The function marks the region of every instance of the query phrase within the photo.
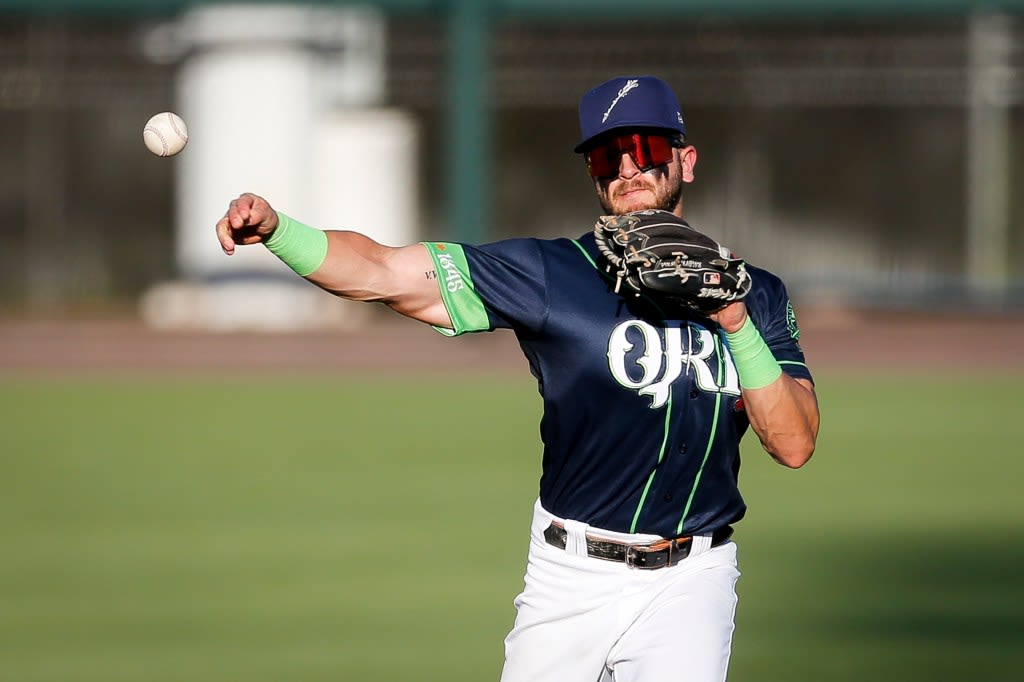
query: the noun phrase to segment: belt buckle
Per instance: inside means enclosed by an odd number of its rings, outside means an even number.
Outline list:
[[[631,568],[642,569],[654,569],[670,565],[673,551],[672,543],[668,543],[667,546],[656,549],[650,546],[642,545],[629,545],[626,547],[624,563]],[[652,556],[654,560],[651,561]]]
[[[639,568],[643,566],[637,564],[637,557],[643,555],[638,549],[638,545],[629,545],[626,547],[624,563],[631,568]]]

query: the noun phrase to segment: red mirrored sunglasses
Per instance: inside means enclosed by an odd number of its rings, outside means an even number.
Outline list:
[[[618,175],[622,155],[628,153],[634,163],[642,172],[667,163],[672,159],[672,148],[680,144],[677,140],[662,133],[649,133],[635,132],[606,138],[585,153],[589,174],[595,178],[610,178]]]

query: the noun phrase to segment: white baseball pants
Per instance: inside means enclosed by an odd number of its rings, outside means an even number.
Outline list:
[[[690,555],[674,566],[651,570],[634,569],[625,564],[586,556],[585,533],[616,541],[641,543],[659,539],[655,536],[615,533],[560,519],[569,531],[565,550],[546,543],[542,533],[554,517],[536,503],[524,590],[515,600],[517,615],[513,629],[505,639],[505,663],[500,682],[721,682],[726,679],[737,599],[735,585],[739,576],[735,544],[731,541],[710,549],[710,538],[696,538]]]

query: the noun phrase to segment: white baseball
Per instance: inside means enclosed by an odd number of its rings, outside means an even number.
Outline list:
[[[176,155],[185,147],[188,140],[188,132],[186,124],[178,115],[172,112],[161,112],[151,117],[144,128],[143,137],[146,146],[152,153],[163,157]]]

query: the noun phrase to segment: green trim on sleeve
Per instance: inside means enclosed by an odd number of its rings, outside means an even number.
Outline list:
[[[464,249],[460,244],[441,242],[421,242],[427,249],[434,263],[441,295],[452,322],[451,329],[434,326],[437,331],[447,336],[455,336],[470,332],[489,331],[491,326],[484,304],[474,289]]]

